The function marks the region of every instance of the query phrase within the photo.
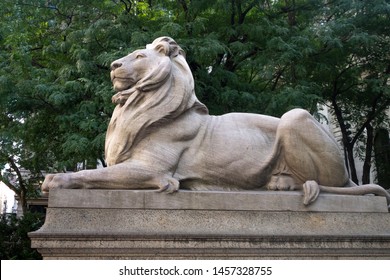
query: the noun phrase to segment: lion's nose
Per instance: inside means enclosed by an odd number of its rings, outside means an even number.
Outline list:
[[[122,66],[122,63],[118,62],[113,62],[111,65],[111,70],[114,70]]]

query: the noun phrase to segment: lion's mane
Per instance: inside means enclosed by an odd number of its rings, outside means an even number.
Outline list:
[[[146,48],[156,50],[160,47],[170,48],[166,57],[162,57],[161,61],[155,61],[153,69],[146,74],[134,87],[134,91],[123,104],[118,104],[113,113],[106,135],[106,143],[105,148],[107,165],[113,165],[128,160],[131,156],[133,148],[146,134],[151,132],[157,123],[168,122],[176,118],[191,108],[195,109],[204,114],[208,113],[206,106],[199,101],[195,95],[194,88],[194,80],[190,69],[186,61],[184,52],[177,44],[174,40],[168,37],[159,37],[155,41]]]

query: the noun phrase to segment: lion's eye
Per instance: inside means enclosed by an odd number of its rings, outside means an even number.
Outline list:
[[[136,55],[136,59],[143,58],[145,57],[145,55],[141,53]]]

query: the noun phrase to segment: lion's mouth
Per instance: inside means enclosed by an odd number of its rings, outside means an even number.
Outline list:
[[[131,90],[136,83],[136,81],[134,81],[129,77],[123,77],[114,74],[116,74],[113,70],[110,74],[111,78],[111,81],[113,85],[113,89],[118,93],[125,93]]]
[[[129,83],[128,79],[126,82],[126,86],[124,86],[124,83],[116,78],[112,79],[114,89],[116,93],[112,98],[112,102],[116,104],[124,104],[127,100],[136,90],[135,83]]]
[[[130,81],[118,78],[114,78],[113,80],[112,78],[113,88],[117,93],[123,91],[125,91],[131,89],[134,85],[134,83],[130,82]]]

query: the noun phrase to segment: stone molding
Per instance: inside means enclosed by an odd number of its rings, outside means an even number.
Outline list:
[[[297,192],[201,192],[181,191],[173,195],[144,191],[86,190],[58,190],[50,192],[46,221],[42,228],[29,234],[32,240],[32,247],[37,248],[45,259],[390,259],[390,215],[387,211],[386,201],[383,197],[367,196],[343,196],[322,194],[314,204],[308,207],[301,205],[302,196]],[[272,210],[264,210],[266,206]]]

